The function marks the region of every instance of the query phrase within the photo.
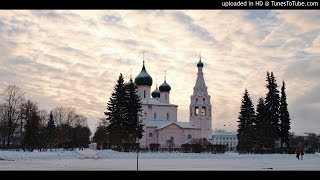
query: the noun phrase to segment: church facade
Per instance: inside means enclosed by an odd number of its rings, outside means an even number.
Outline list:
[[[203,74],[203,64],[200,59],[197,65],[198,72],[196,81],[193,89],[193,93],[190,98],[189,115],[189,122],[177,121],[177,111],[178,105],[172,104],[170,102],[170,94],[171,86],[167,83],[165,78],[163,83],[159,87],[157,86],[151,93],[152,77],[148,74],[143,61],[143,66],[141,71],[135,79],[135,83],[138,87],[138,94],[142,100],[142,111],[140,120],[144,125],[144,131],[142,139],[139,140],[141,147],[149,147],[149,144],[159,144],[163,147],[171,146],[172,147],[178,147],[182,144],[189,143],[194,139],[205,138],[210,141],[212,137],[212,107],[210,101],[210,96],[208,93]]]

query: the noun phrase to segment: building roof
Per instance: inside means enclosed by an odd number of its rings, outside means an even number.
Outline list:
[[[187,129],[199,129],[199,128],[193,125],[189,122],[176,122],[165,120],[156,120],[152,121],[147,121],[143,123],[147,126],[145,127],[156,127],[157,130],[164,128],[172,124],[174,124],[180,127],[180,128]]]
[[[143,105],[149,105],[147,104],[152,105],[167,106],[174,106],[178,107],[178,105],[166,103],[164,103],[154,99],[142,99],[142,101],[141,101]]]
[[[221,136],[228,135],[237,135],[237,132],[214,132],[213,135],[223,135]]]

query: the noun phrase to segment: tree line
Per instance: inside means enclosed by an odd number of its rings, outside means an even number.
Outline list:
[[[121,73],[115,85],[108,103],[107,104],[107,111],[104,113],[106,117],[102,118],[101,119],[94,135],[93,140],[98,143],[99,146],[103,146],[105,148],[113,148],[118,150],[125,149],[132,149],[137,148],[138,140],[142,138],[143,128],[143,124],[141,124],[140,119],[142,108],[141,99],[137,93],[138,89],[137,85],[133,82],[131,77],[130,81],[125,83]]]
[[[255,110],[254,106],[250,97],[248,90],[246,88],[242,100],[240,110],[238,118],[238,132],[237,136],[238,140],[237,151],[241,153],[252,152],[274,152],[276,147],[276,142],[279,142],[281,150],[284,147],[290,147],[289,138],[290,123],[290,119],[285,89],[286,89],[284,80],[282,83],[281,93],[281,97],[280,97],[277,83],[273,72],[267,72],[266,80],[267,82],[266,87],[268,91],[265,98],[261,97],[259,99]]]
[[[87,117],[76,112],[76,109],[69,107],[56,107],[49,112],[39,109],[38,103],[26,98],[25,94],[18,86],[10,85],[1,93],[0,106],[0,148],[9,149],[15,148],[16,149],[22,149],[32,151],[36,149],[40,151],[56,148],[63,148],[70,149],[87,147],[89,143],[91,132],[87,125]]]

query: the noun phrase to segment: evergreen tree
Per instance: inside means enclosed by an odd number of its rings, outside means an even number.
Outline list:
[[[266,135],[266,127],[265,110],[265,105],[264,101],[262,97],[260,97],[258,101],[257,107],[256,110],[256,123],[255,134],[255,138],[256,146],[259,151],[261,151],[262,148],[265,147],[266,138],[265,133]]]
[[[52,111],[51,110],[49,117],[48,123],[46,127],[46,131],[45,135],[46,133],[47,147],[49,148],[53,148],[55,144],[56,128],[55,124],[54,123]]]
[[[130,81],[126,84],[126,96],[127,100],[126,107],[126,122],[125,127],[126,125],[127,132],[129,132],[129,137],[128,135],[129,142],[134,143],[137,139],[137,138],[141,139],[142,137],[142,133],[144,132],[143,127],[143,126],[139,121],[140,112],[142,111],[141,100],[140,96],[137,93],[138,89],[137,85],[133,82],[131,78],[130,77]]]
[[[116,85],[115,86],[108,104],[107,109],[108,111],[104,113],[107,117],[107,119],[110,123],[108,127],[107,128],[107,132],[109,137],[110,143],[115,144],[120,144],[126,141],[128,133],[127,133],[125,128],[126,126],[126,113],[125,107],[127,102],[126,95],[126,90],[122,74],[120,74],[119,78]]]
[[[25,129],[25,133],[22,143],[25,149],[32,151],[37,148],[39,147],[39,143],[40,123],[40,117],[37,111],[38,111],[38,107],[34,103],[29,100],[28,100],[25,105],[24,113],[25,113],[26,122]]]
[[[288,105],[286,100],[285,83],[283,80],[281,91],[280,107],[279,112],[280,110],[280,133],[281,143],[281,147],[283,147],[283,143],[287,144],[285,145],[288,146],[289,144],[289,137],[290,123],[290,119],[288,109]]]
[[[271,74],[267,71],[267,80],[266,78],[267,83],[266,88],[267,86],[268,92],[265,99],[265,103],[266,111],[265,116],[267,123],[265,129],[266,127],[266,142],[267,148],[269,148],[273,149],[275,144],[275,141],[278,140],[279,136],[279,130],[280,132],[279,123],[280,118],[279,113],[279,108],[280,102],[279,91],[277,90],[278,84],[277,86],[276,80],[272,71]]]
[[[240,152],[251,152],[253,149],[255,143],[254,140],[254,129],[255,113],[253,104],[248,92],[247,89],[246,89],[243,97],[240,110],[238,119],[239,119],[238,131],[238,132],[237,136],[238,140],[237,150]]]

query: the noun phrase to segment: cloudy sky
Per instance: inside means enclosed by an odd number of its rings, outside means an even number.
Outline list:
[[[22,11],[0,10],[0,91],[10,84],[18,85],[27,93],[27,97],[39,103],[40,108],[48,110],[58,106],[69,106],[74,107],[89,118],[89,125],[92,130],[96,127],[99,117],[104,117],[103,113],[120,72],[128,79],[132,68],[133,79],[140,72],[142,64],[142,52],[144,51],[147,70],[154,80],[152,91],[155,87],[155,83],[162,84],[165,70],[167,71],[167,81],[171,86],[171,102],[178,105],[178,121],[188,121],[188,107],[195,82],[200,50],[204,64],[204,74],[213,107],[213,129],[236,130],[241,101],[245,88],[247,88],[255,105],[259,97],[265,97],[267,91],[265,87],[266,71],[272,71],[275,75],[280,91],[282,79],[286,82],[287,101],[291,120],[291,131],[300,134],[307,132],[320,133],[320,11],[273,11],[269,10],[247,11],[188,10],[178,11],[142,10],[138,11],[94,10],[60,10],[56,11],[48,10]]]

